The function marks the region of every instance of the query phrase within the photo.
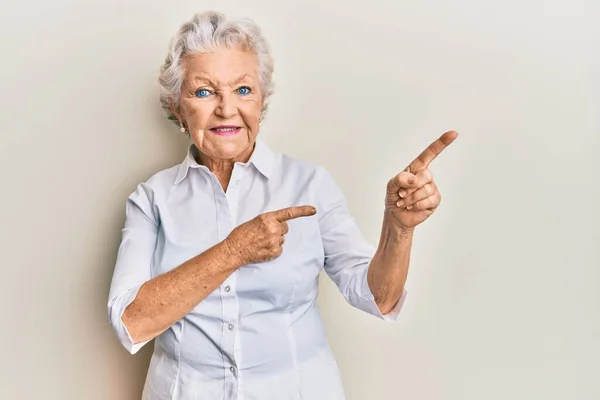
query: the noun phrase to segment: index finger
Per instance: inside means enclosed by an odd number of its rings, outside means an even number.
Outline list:
[[[298,206],[290,207],[278,210],[272,212],[277,221],[282,222],[292,219],[301,217],[310,216],[316,214],[316,209],[312,206],[305,205],[307,206]]]
[[[443,134],[436,140],[432,143],[409,165],[409,169],[413,172],[418,172],[428,167],[431,162],[448,146],[457,138],[458,134],[456,131],[448,131]]]

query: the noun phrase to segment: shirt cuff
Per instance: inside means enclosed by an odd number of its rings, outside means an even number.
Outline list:
[[[391,311],[386,314],[382,314],[377,305],[375,299],[368,283],[367,275],[365,273],[362,286],[362,299],[365,307],[368,312],[373,315],[385,321],[390,322],[395,322],[398,320],[400,312],[402,308],[408,293],[406,289],[403,289],[403,292],[400,298],[394,306]]]
[[[153,339],[151,339],[135,344],[129,332],[122,321],[122,316],[125,310],[135,299],[142,285],[138,285],[114,299],[112,303],[109,307],[109,311],[112,327],[119,339],[121,343],[130,354],[135,354],[145,345]]]

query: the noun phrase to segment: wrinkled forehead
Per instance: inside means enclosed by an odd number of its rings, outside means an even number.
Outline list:
[[[212,52],[197,54],[189,54],[184,57],[182,61],[184,76],[184,83],[195,85],[206,84],[217,87],[226,87],[233,86],[244,83],[247,84],[258,84],[258,61],[257,57],[253,52],[236,49],[232,49],[222,48]]]

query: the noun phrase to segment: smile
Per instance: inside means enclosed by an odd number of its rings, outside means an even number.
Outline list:
[[[237,134],[241,129],[241,127],[237,126],[231,126],[227,125],[227,126],[223,125],[225,126],[219,126],[212,128],[209,129],[211,132],[217,135],[224,136],[231,136]]]

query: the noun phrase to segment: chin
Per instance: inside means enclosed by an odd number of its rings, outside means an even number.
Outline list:
[[[218,140],[222,138],[217,138],[217,141],[213,141],[213,148],[219,152],[225,158],[229,158],[237,156],[241,153],[245,151],[253,144],[247,136],[236,138],[224,138],[227,140]]]

